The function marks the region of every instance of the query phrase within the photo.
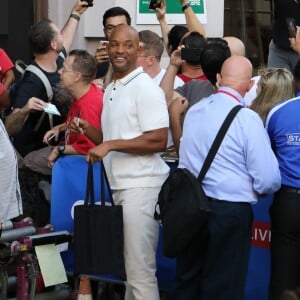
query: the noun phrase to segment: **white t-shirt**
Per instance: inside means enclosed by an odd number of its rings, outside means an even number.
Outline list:
[[[159,86],[162,79],[166,71],[165,69],[161,69],[161,71],[153,78],[152,78],[157,85]],[[174,81],[174,85],[173,88],[176,89],[176,88],[184,85],[184,81],[180,78],[177,76],[176,76]],[[171,130],[169,127],[168,133],[168,137],[167,148],[168,148],[174,145],[173,139],[172,136]]]
[[[145,132],[157,129],[169,127],[169,117],[165,97],[163,92],[145,72],[139,67],[123,78],[112,83],[106,88],[104,96],[104,103],[101,121],[103,134],[103,141],[119,139],[132,139],[141,135]],[[169,168],[165,162],[160,157],[159,153],[155,153],[142,155],[111,151],[104,159],[104,161],[110,185],[113,190],[143,187],[153,187],[160,186],[167,177],[169,173]]]
[[[157,85],[159,86],[162,79],[166,71],[166,70],[162,68],[158,74],[154,77],[152,78]],[[174,82],[174,89],[175,89],[180,86],[184,85],[184,82],[180,77],[176,76]]]

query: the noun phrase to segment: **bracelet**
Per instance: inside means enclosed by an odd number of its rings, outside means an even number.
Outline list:
[[[79,23],[80,19],[80,16],[79,16],[75,14],[71,13],[69,17],[69,18],[73,18],[77,20]]]
[[[190,7],[190,2],[189,1],[187,2],[186,3],[182,5],[182,11],[186,11],[184,10]]]

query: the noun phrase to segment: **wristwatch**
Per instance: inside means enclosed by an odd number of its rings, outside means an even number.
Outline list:
[[[188,8],[190,7],[191,7],[191,6],[189,1],[185,3],[182,5],[182,11],[186,11],[184,10]]]
[[[65,147],[65,145],[58,145],[57,149],[58,149],[59,156],[60,156],[64,155]]]

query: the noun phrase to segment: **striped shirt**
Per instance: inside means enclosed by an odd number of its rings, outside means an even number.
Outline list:
[[[20,190],[18,178],[18,173],[17,158],[13,147],[10,141],[3,123],[0,119],[0,167],[1,171],[0,184],[0,222],[4,222],[18,216],[22,213],[22,203]]]

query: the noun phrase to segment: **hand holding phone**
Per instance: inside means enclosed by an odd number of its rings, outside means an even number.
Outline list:
[[[99,45],[96,51],[95,56],[98,65],[99,64],[108,61],[108,48],[107,48],[109,41],[104,40],[100,40],[102,41],[99,41]]]
[[[47,132],[46,133],[43,139],[43,143],[53,146],[54,146],[58,143],[57,138],[58,140],[58,133],[51,130]]]
[[[105,40],[100,40],[99,43],[99,47],[102,47],[107,48],[107,47],[109,43],[109,41]]]
[[[150,10],[155,10],[156,8],[160,8],[162,0],[150,0],[149,7]]]
[[[86,2],[89,4],[84,6],[91,7],[93,6],[93,0],[81,0]]]

